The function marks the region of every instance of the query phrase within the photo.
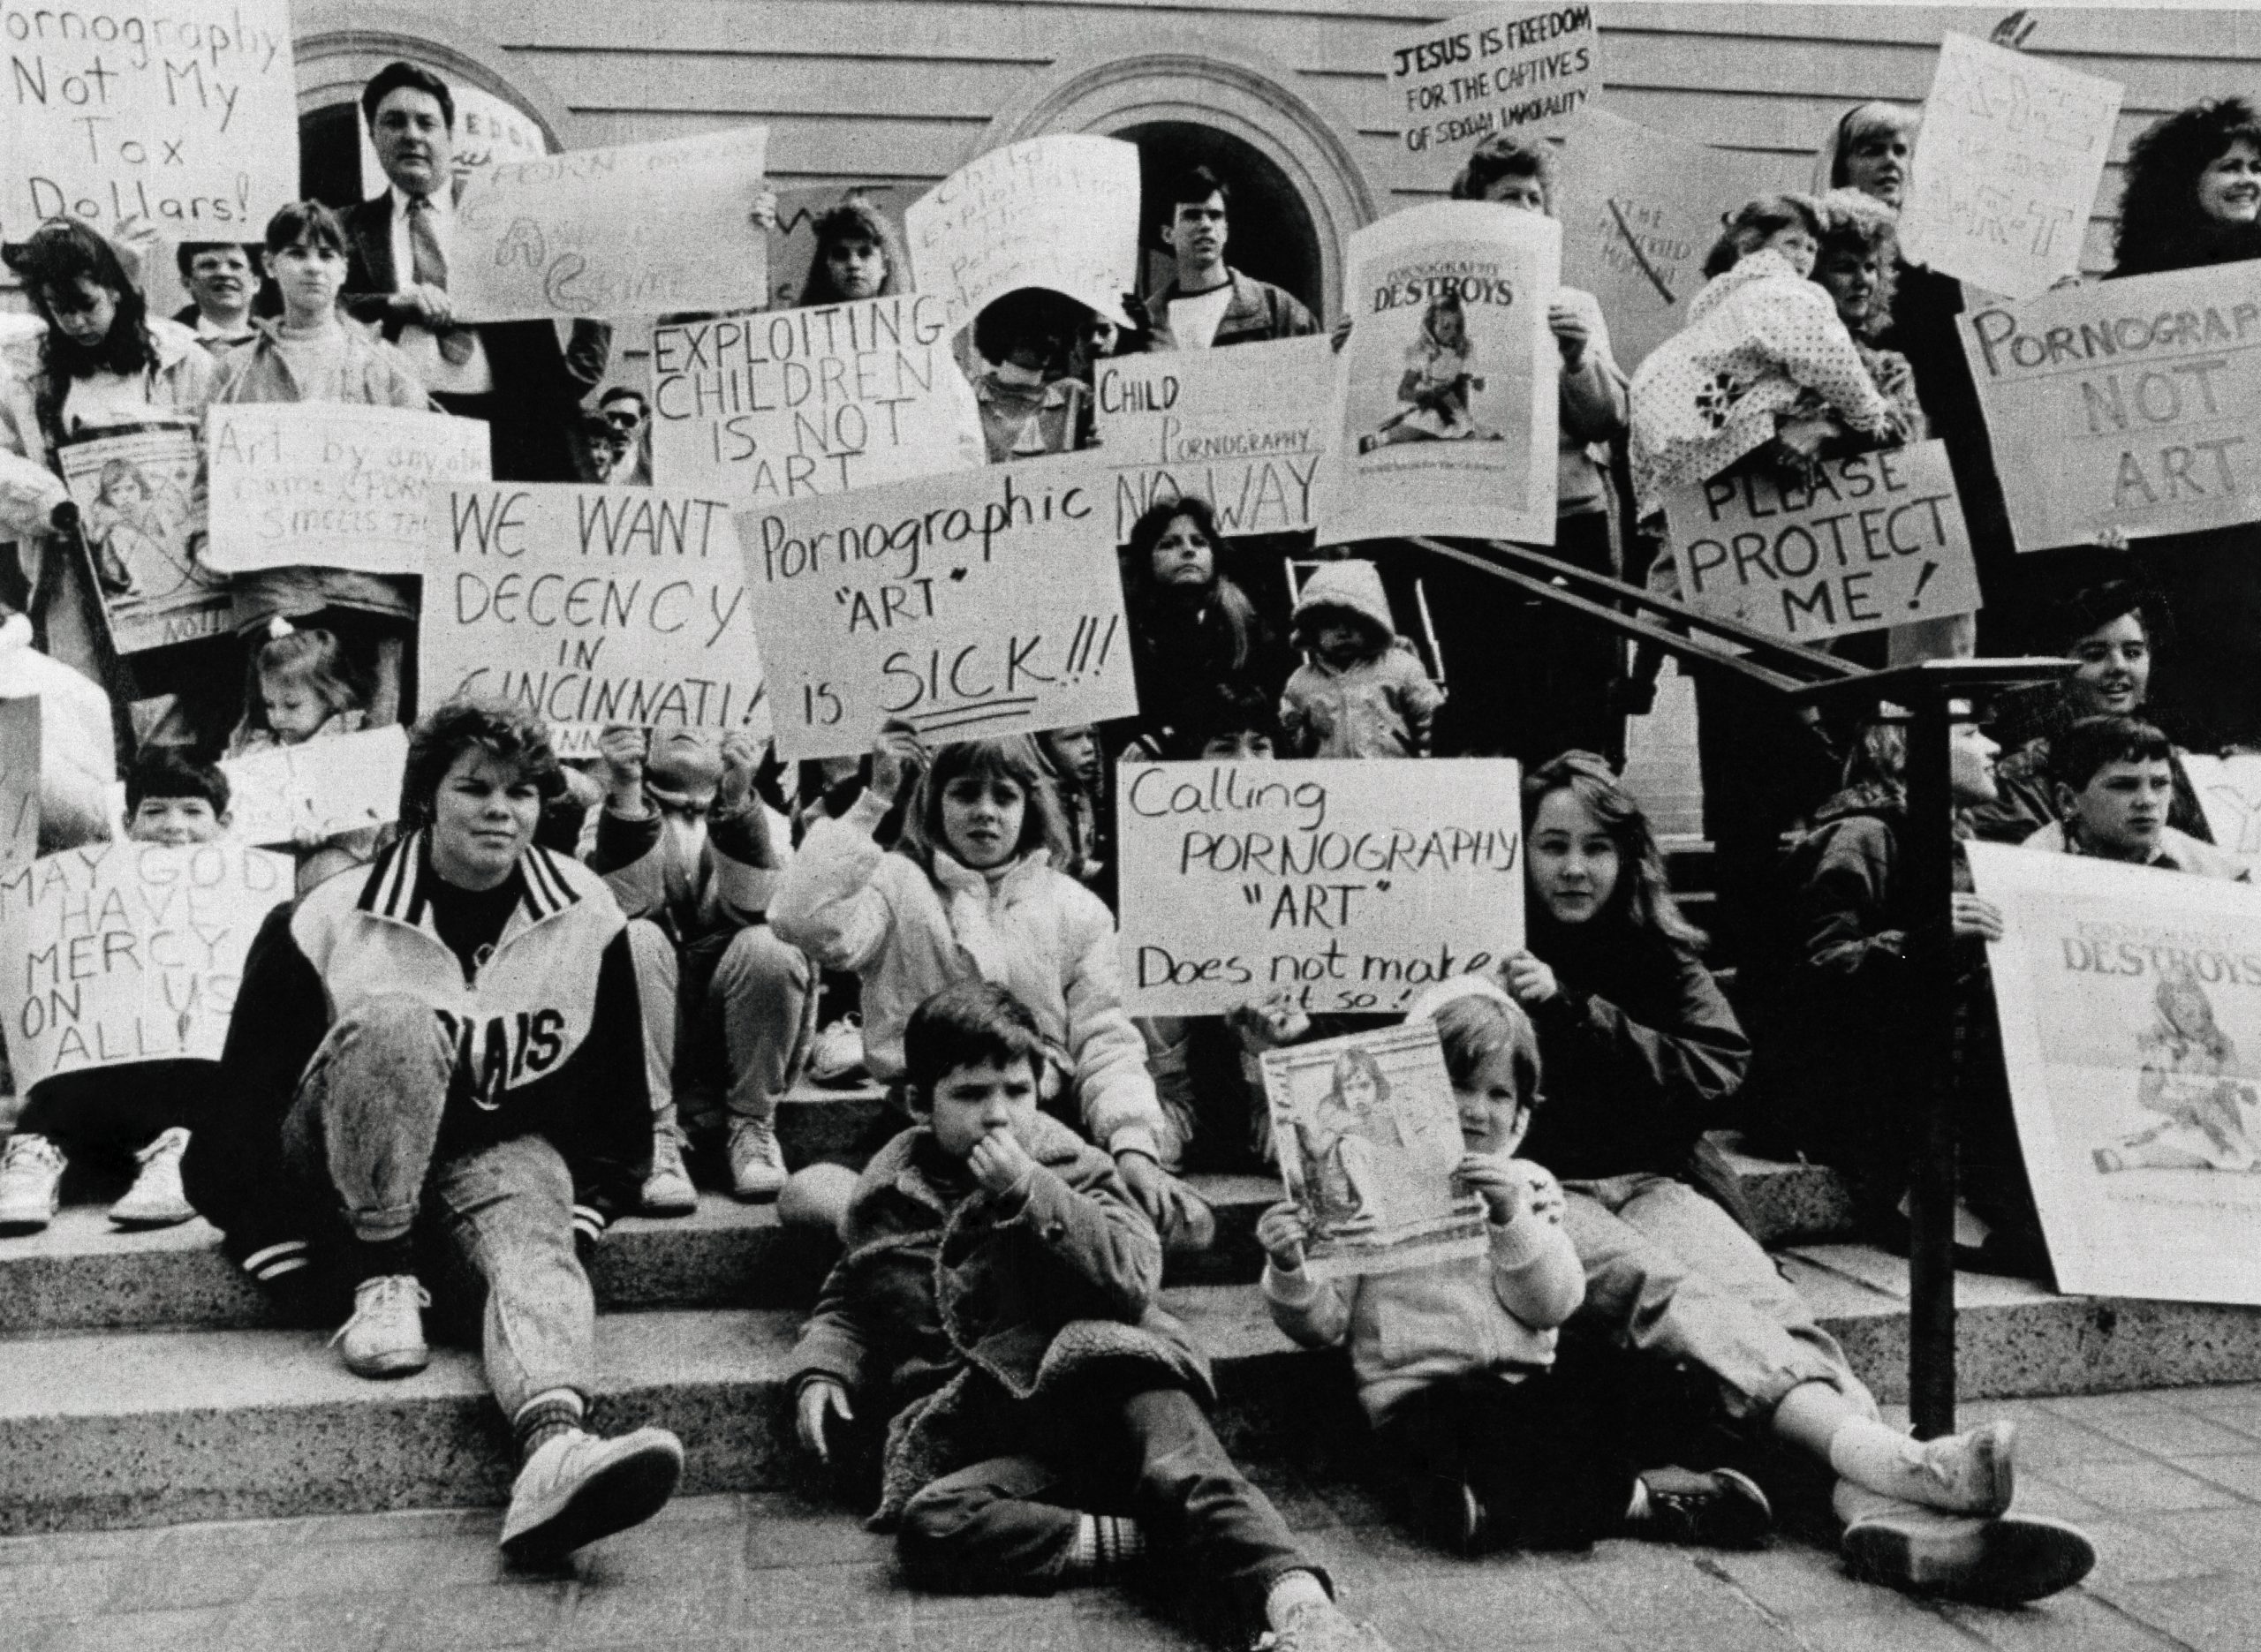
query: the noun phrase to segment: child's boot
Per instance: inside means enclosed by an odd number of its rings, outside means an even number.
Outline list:
[[[185,1128],[168,1128],[136,1157],[141,1167],[128,1192],[110,1209],[112,1222],[125,1227],[158,1227],[189,1221],[196,1213],[184,1193],[180,1165],[191,1135]]]
[[[1660,1542],[1710,1548],[1750,1549],[1762,1546],[1773,1525],[1773,1510],[1763,1490],[1747,1476],[1728,1468],[1700,1473],[1671,1467],[1643,1471],[1628,1522],[1629,1535]]]
[[[39,1135],[20,1133],[11,1137],[0,1159],[0,1234],[19,1234],[38,1232],[49,1225],[59,1207],[59,1186],[66,1164],[65,1158],[49,1138]]]

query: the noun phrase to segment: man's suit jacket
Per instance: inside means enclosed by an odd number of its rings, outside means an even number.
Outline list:
[[[575,321],[569,347],[561,351],[553,323],[545,320],[478,325],[476,328],[492,373],[495,395],[488,411],[495,480],[510,481],[572,481],[578,479],[576,431],[580,403],[603,378],[609,358],[610,327],[599,321]],[[348,313],[377,327],[388,342],[397,343],[404,323],[386,314],[386,300],[395,293],[391,192],[385,194],[350,207],[342,216],[352,245],[343,299]]]

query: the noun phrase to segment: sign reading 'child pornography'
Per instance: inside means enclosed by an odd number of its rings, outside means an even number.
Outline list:
[[[2122,99],[2121,84],[2061,67],[2037,57],[1948,31],[1944,36],[1935,78],[1923,110],[1921,155],[1899,223],[1900,240],[1907,258],[1997,293],[2023,298],[2076,269]]]
[[[1686,600],[1693,608],[1793,640],[1804,641],[1976,612],[1982,606],[1978,582],[1944,442],[1932,441],[1909,448],[1855,456],[1817,466],[1810,489],[1792,487],[1773,476],[1732,475],[1671,493],[1665,502],[1668,537]]]
[[[652,356],[654,477],[661,487],[694,490],[746,504],[873,486],[983,464],[987,456],[978,406],[951,351],[942,300],[934,296],[904,294],[852,303],[719,318],[654,328]]]
[[[1100,449],[1115,471],[1114,506],[1117,542],[1127,542],[1130,526],[1149,507],[1193,494],[1210,502],[1221,529],[1229,535],[1296,532],[1311,528],[1313,490],[1327,450],[1335,365],[1328,340],[1312,336],[1219,350],[1133,355],[1097,363],[1094,401]]]
[[[475,173],[457,202],[449,286],[457,319],[467,321],[650,315],[677,311],[748,309],[766,301],[767,232],[750,217],[766,163],[767,128],[739,126],[687,139],[572,151],[549,156],[499,162]]]
[[[271,212],[299,195],[298,93],[288,0],[87,0],[57,6],[40,0],[0,0],[0,53],[6,54],[7,87],[0,101],[0,221],[19,239],[42,219],[67,215],[107,231],[132,218],[194,239],[253,240]]]
[[[1541,215],[1469,201],[1410,207],[1352,233],[1349,244],[1348,302],[1355,327],[1337,362],[1330,460],[1323,469],[1315,516],[1321,540],[1335,541],[1426,534],[1554,543],[1557,429],[1556,351],[1547,323],[1562,248],[1560,225]]]
[[[322,403],[214,405],[208,412],[207,435],[212,531],[205,559],[217,571],[228,573],[310,563],[381,574],[413,575],[422,572],[431,500],[449,488],[488,480],[491,441],[486,422],[405,409]]]
[[[1116,788],[1121,898],[1120,947],[1130,1011],[1140,1015],[1215,1015],[1284,987],[1312,1012],[1398,1012],[1425,985],[1490,965],[1524,937],[1524,877],[1517,766],[1501,759],[1425,760],[1416,778],[1396,763],[1354,760],[1124,764]]]
[[[457,693],[488,695],[526,706],[554,724],[679,724],[715,732],[768,732],[768,709],[744,568],[727,502],[647,488],[542,485],[497,485],[447,491],[434,512],[427,546],[419,659],[425,693],[435,702]]]
[[[2061,1290],[2072,1293],[2261,1305],[2261,888],[2146,868],[1979,842],[1967,846],[1976,891],[2001,909],[2005,937],[1987,947],[2018,1136]]]
[[[219,1058],[249,945],[268,912],[293,894],[291,857],[230,843],[172,848],[120,840],[46,856],[0,878],[0,955],[11,961],[0,999],[8,1054],[19,1090],[61,1073],[154,1060]]]
[[[1997,464],[2017,549],[2028,553],[2088,542],[2115,527],[2132,539],[2261,520],[2261,270],[2260,260],[2143,276],[1981,306],[1962,318],[1961,334]]]
[[[1111,473],[1085,458],[1012,464],[745,510],[737,518],[763,653],[771,668],[778,754],[790,760],[845,755],[867,750],[885,720],[904,720],[930,740],[982,738],[1082,724],[1135,713],[1136,704],[1110,507]]]
[[[941,298],[952,333],[968,324],[991,300],[1017,288],[1034,287],[1057,291],[1108,316],[1123,319],[1122,295],[1134,287],[1138,253],[1139,161],[1136,145],[1089,134],[1062,134],[1023,140],[984,154],[912,203],[904,216],[916,291]]]
[[[1599,29],[1589,5],[1524,4],[1495,7],[1422,29],[1391,47],[1386,57],[1392,122],[1403,127],[1405,149],[1416,155],[1459,149],[1500,133],[1545,130],[1558,124],[1599,93],[1602,85]]]

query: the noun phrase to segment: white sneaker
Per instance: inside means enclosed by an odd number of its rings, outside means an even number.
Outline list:
[[[136,1157],[142,1166],[129,1191],[110,1208],[110,1218],[121,1226],[154,1227],[170,1226],[187,1221],[196,1214],[183,1191],[180,1165],[191,1135],[187,1128],[176,1127],[163,1133]]]
[[[4,1153],[0,1153],[0,1233],[19,1234],[38,1232],[49,1225],[59,1209],[59,1185],[67,1161],[49,1139],[38,1135],[18,1134],[9,1138]]]
[[[1907,1443],[1906,1459],[1915,1486],[1907,1495],[1915,1502],[1950,1512],[1993,1517],[2006,1512],[2014,1497],[2015,1424],[1997,1420],[1968,1431],[1919,1443],[1911,1439]]]
[[[788,1173],[772,1120],[740,1117],[732,1120],[728,1143],[728,1157],[735,1195],[744,1201],[775,1199],[786,1185]]]
[[[699,1196],[684,1163],[682,1138],[672,1127],[655,1128],[652,1168],[641,1189],[639,1207],[644,1215],[678,1216],[696,1212]]]
[[[862,1076],[866,1071],[866,1055],[860,1016],[851,1013],[822,1030],[813,1041],[805,1068],[809,1081],[820,1085],[840,1084]]]
[[[500,1539],[502,1550],[512,1561],[537,1565],[557,1560],[586,1544],[647,1520],[669,1501],[679,1478],[684,1458],[677,1437],[664,1429],[647,1428],[609,1441],[574,1429],[553,1436],[534,1452],[518,1475]]]
[[[1841,1517],[1849,1517],[1841,1539],[1841,1552],[1854,1574],[1905,1590],[1995,1606],[2012,1606],[2046,1597],[2077,1584],[2094,1566],[2098,1554],[2091,1539],[2068,1523],[2042,1517],[2017,1515],[1992,1518],[1952,1514],[1841,1484],[1834,1500]]]
[[[383,1378],[413,1374],[427,1366],[430,1354],[423,1334],[421,1309],[430,1305],[430,1295],[412,1275],[381,1276],[365,1281],[357,1288],[353,1316],[330,1339],[333,1346],[341,1343],[346,1368],[363,1377]]]

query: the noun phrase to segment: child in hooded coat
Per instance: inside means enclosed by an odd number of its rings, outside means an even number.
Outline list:
[[[1410,643],[1396,634],[1380,574],[1371,562],[1350,560],[1320,564],[1305,584],[1295,612],[1297,642],[1305,652],[1304,662],[1288,679],[1279,715],[1289,746],[1297,756],[1326,758],[1398,758],[1426,755],[1433,718],[1445,701],[1444,691],[1430,680]]]

